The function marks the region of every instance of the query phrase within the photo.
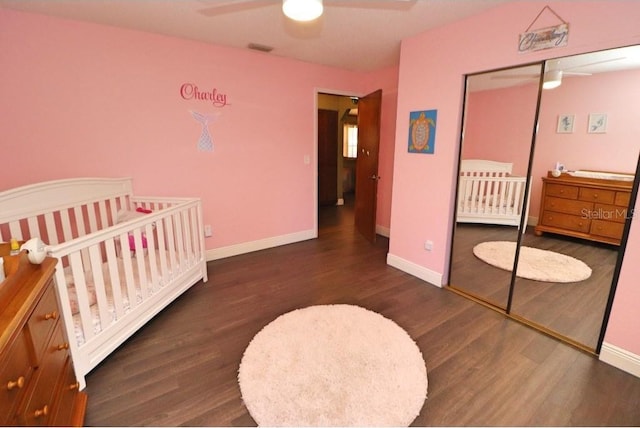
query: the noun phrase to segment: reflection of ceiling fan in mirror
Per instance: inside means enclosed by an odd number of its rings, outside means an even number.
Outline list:
[[[615,70],[615,62],[627,59],[623,56],[606,58],[595,60],[587,54],[559,59],[547,60],[543,80],[543,89],[552,89],[561,85],[563,76],[590,76],[595,73]],[[511,74],[507,73],[502,73],[491,77],[497,79],[536,79],[540,76],[536,73],[531,74],[515,73]]]
[[[319,17],[323,12],[323,7],[342,7],[362,9],[403,10],[408,10],[415,4],[417,0],[368,0],[364,1],[352,0],[349,1],[341,0],[233,0],[221,1],[217,0],[199,0],[199,2],[208,6],[197,11],[206,16],[215,16],[245,11],[282,4],[283,13],[290,18],[299,21],[310,21]]]

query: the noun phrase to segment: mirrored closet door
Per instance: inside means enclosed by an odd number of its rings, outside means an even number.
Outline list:
[[[607,316],[617,268],[624,252],[624,229],[629,227],[640,144],[640,121],[633,117],[640,108],[640,99],[629,94],[640,92],[640,45],[549,60],[543,64],[468,76],[460,154],[460,174],[457,191],[456,220],[453,233],[450,288],[498,309],[512,317],[587,351],[598,352],[603,323]],[[492,179],[468,193],[466,170],[483,168],[493,175],[500,165],[486,162],[475,165],[467,159],[513,163],[513,170],[506,175],[514,180],[528,177],[519,226],[499,224],[491,210],[497,209],[504,216],[520,199],[510,196],[508,190],[493,190],[489,183],[510,180]],[[515,102],[510,107],[521,122],[501,111],[502,120],[491,117],[490,110],[510,99],[523,100],[523,106]],[[516,83],[478,90],[480,79]],[[464,204],[474,204],[482,213],[469,222]],[[532,75],[532,82],[519,81],[519,73]],[[488,98],[480,109],[474,106],[483,95]],[[503,142],[504,135],[512,135],[511,144]],[[535,69],[538,73],[524,73],[526,68]],[[509,184],[515,192],[517,184]],[[523,94],[529,86],[530,95]]]
[[[552,331],[567,340],[590,350],[597,348],[625,225],[640,148],[640,126],[637,115],[640,108],[640,99],[629,94],[640,94],[640,45],[573,56],[547,61],[545,65],[545,76],[558,79],[559,86],[542,90],[534,155],[532,161],[531,210],[530,215],[536,227],[523,236],[522,246],[550,252],[540,254],[548,259],[547,263],[561,263],[549,279],[533,280],[517,276],[514,283],[511,313]],[[519,264],[525,263],[521,250]]]
[[[522,220],[526,217],[528,197],[525,193],[526,189],[530,154],[536,119],[542,63],[487,72],[467,76],[464,108],[463,131],[461,141],[459,175],[457,193],[456,216],[449,281],[450,287],[463,292],[493,306],[507,310],[514,259],[513,254],[502,257],[501,261],[508,269],[498,269],[487,263],[480,262],[475,255],[488,242],[517,242]]]

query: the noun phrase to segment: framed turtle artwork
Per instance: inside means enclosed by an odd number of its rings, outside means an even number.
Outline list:
[[[414,153],[433,154],[435,147],[435,136],[437,120],[437,110],[426,110],[420,111],[410,112],[410,119],[408,145],[408,153]]]

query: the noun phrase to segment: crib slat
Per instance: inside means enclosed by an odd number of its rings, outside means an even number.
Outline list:
[[[513,213],[518,215],[522,214],[522,209],[520,201],[522,200],[521,196],[523,189],[523,184],[525,183],[519,182],[518,183],[514,183],[515,186],[514,197],[511,201],[512,201],[513,205],[512,204]]]
[[[156,256],[156,248],[154,235],[153,230],[153,224],[149,223],[145,227],[145,234],[147,241],[147,252],[149,264],[151,278],[152,290],[156,290],[160,287],[160,283],[158,271],[158,266]]]
[[[513,214],[514,209],[511,205],[511,204],[514,200],[513,196],[514,192],[514,187],[513,182],[510,182],[508,188],[507,201],[509,201],[509,206],[506,207],[506,212],[509,214]]]
[[[45,225],[47,232],[49,245],[57,245],[59,242],[57,230],[53,213],[52,212],[48,212],[44,214],[45,221]]]
[[[13,221],[9,223],[9,228],[11,236],[11,238],[14,238],[18,240],[24,240],[22,232],[19,221]]]
[[[196,262],[196,260],[199,260],[199,239],[200,233],[198,225],[198,215],[196,207],[192,207],[189,211],[190,217],[190,227],[189,234],[187,234],[188,240],[191,246],[189,253],[193,255],[193,262]]]
[[[42,237],[39,226],[37,217],[33,216],[27,218],[28,232],[28,237],[29,239],[35,237],[41,238]]]
[[[167,233],[166,235],[168,240],[167,244],[169,251],[169,255],[171,267],[172,277],[174,278],[179,275],[179,272],[176,259],[176,254],[174,234],[174,230],[173,226],[174,216],[170,215],[165,218],[166,224]]]
[[[502,185],[500,189],[500,201],[499,210],[496,212],[499,214],[503,212],[508,215],[509,207],[511,204],[511,200],[507,197],[506,196],[507,192],[506,189],[510,187],[510,183],[502,183]]]
[[[129,243],[128,234],[125,232],[120,235],[121,255],[124,269],[126,286],[130,309],[137,307],[137,301],[134,275],[133,274],[131,251],[129,249]]]
[[[110,213],[111,218],[110,222],[106,223],[110,226],[114,225],[115,223],[116,214],[118,210],[117,205],[115,198],[112,198],[107,201],[108,212]]]
[[[191,231],[192,227],[191,226],[191,218],[189,210],[186,210],[183,214],[184,234],[185,240],[184,238],[186,254],[185,261],[188,267],[192,266],[191,265],[193,254],[193,247]]]
[[[69,214],[70,213],[66,210],[61,210],[60,212],[59,210],[63,233],[63,237],[64,241],[62,242],[66,242],[69,241],[73,239],[72,232],[71,224]]]
[[[118,261],[115,248],[114,239],[107,239],[105,242],[105,248],[106,258],[109,274],[114,307],[116,316],[116,320],[120,319],[124,314],[124,309],[123,304],[120,278],[120,274],[118,270]]]
[[[98,217],[100,220],[100,224],[99,229],[104,229],[108,227],[109,227],[107,211],[105,200],[101,200],[99,201],[98,202]]]
[[[184,249],[182,217],[181,213],[177,212],[174,216],[175,225],[176,241],[178,243],[177,247],[178,255],[178,261],[180,272],[184,271],[186,267],[184,263]]]
[[[82,206],[74,206],[73,209],[75,219],[76,231],[78,237],[86,236],[86,231],[84,217],[82,211]],[[85,266],[90,266],[89,252],[86,248],[81,250],[82,259]]]
[[[89,302],[82,260],[79,252],[72,252],[69,256],[69,263],[71,268],[78,304],[80,319],[85,342],[91,339],[94,335],[93,322]]]
[[[143,301],[147,299],[148,295],[148,283],[146,270],[145,265],[145,250],[142,243],[141,232],[139,228],[138,228],[133,231],[135,250],[135,255],[138,271],[138,288],[141,294]]]
[[[77,230],[78,236],[85,236],[86,234],[86,230],[84,218],[82,211],[82,207],[80,206],[76,206],[72,208],[75,216],[75,222]]]
[[[100,320],[101,330],[103,330],[111,323],[105,288],[105,283],[102,268],[102,258],[98,244],[89,247],[89,252],[91,271],[89,274],[93,276],[93,282],[96,294],[97,306]]]
[[[164,222],[159,220],[156,224],[156,231],[158,243],[158,255],[160,260],[160,264],[161,276],[164,280],[164,284],[168,283],[171,278],[167,266],[167,255],[166,246],[165,242],[166,238],[164,230]]]
[[[95,231],[99,230],[97,222],[96,211],[96,205],[94,204],[90,204],[88,205],[87,206],[87,211],[89,222],[89,229],[90,233],[97,232]]]

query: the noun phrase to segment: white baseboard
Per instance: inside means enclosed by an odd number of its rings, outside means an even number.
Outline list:
[[[376,234],[389,238],[390,236],[390,230],[389,228],[378,225],[376,225]]]
[[[637,377],[640,377],[640,355],[637,355],[611,344],[604,342],[600,352],[599,359],[604,362],[624,371]]]
[[[431,284],[441,288],[442,286],[442,274],[431,270],[401,258],[388,252],[387,257],[387,264],[405,272]]]
[[[317,233],[313,230],[307,230],[286,235],[277,236],[249,242],[208,250],[206,252],[206,260],[209,261],[216,260],[238,255],[289,244],[317,238]]]

